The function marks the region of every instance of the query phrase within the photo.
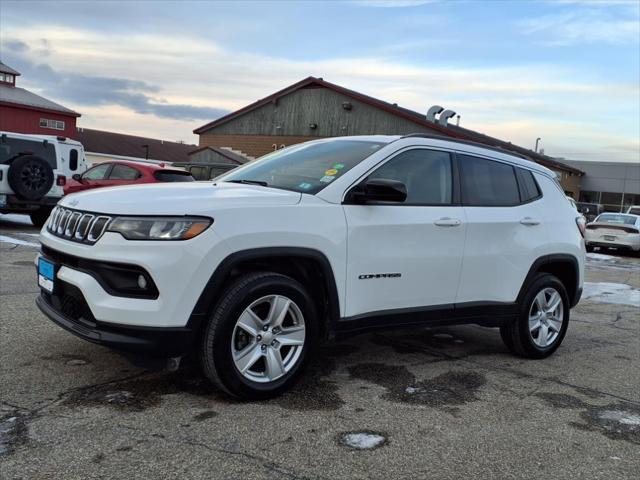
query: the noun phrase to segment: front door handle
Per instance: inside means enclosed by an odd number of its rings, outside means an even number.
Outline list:
[[[520,222],[522,225],[531,226],[539,225],[540,223],[541,222],[537,220],[530,217],[526,217],[522,219],[521,218]]]
[[[457,219],[446,217],[434,221],[435,226],[448,227],[453,227],[461,225],[462,222],[458,219]]]

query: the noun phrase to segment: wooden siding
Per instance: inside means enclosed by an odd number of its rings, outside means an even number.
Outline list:
[[[257,158],[276,149],[310,140],[316,139],[319,137],[305,136],[275,136],[253,135],[218,135],[209,133],[200,135],[200,147],[208,146],[219,147],[230,147],[248,156]]]
[[[192,163],[230,163],[228,164],[238,165],[238,162],[235,162],[228,158],[215,151],[210,149],[198,151],[189,155],[189,162]]]
[[[201,138],[211,134],[220,135],[241,135],[327,137],[347,135],[402,134],[435,131],[426,127],[396,116],[375,107],[355,100],[327,88],[303,88],[220,125],[212,128],[205,133],[201,134]],[[352,106],[351,110],[347,110],[342,107],[343,102],[350,102]],[[318,126],[314,129],[310,127],[312,123]],[[200,146],[206,145],[201,140]]]

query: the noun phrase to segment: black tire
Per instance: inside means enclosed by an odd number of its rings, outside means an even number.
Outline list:
[[[275,397],[290,389],[302,373],[312,354],[318,339],[319,326],[316,307],[305,287],[292,278],[272,272],[260,272],[243,275],[230,286],[220,298],[204,329],[200,351],[201,364],[206,377],[215,385],[232,396],[245,400],[261,400]],[[288,372],[278,379],[265,383],[253,381],[242,375],[234,363],[231,348],[236,322],[242,312],[255,301],[269,295],[283,295],[294,301],[304,317],[305,337],[301,353],[297,361]]]
[[[533,359],[540,359],[548,357],[555,352],[562,342],[566,334],[570,316],[570,304],[568,295],[564,286],[560,280],[552,274],[540,273],[534,277],[527,287],[518,306],[518,312],[516,320],[506,326],[500,328],[501,337],[509,350],[513,353],[520,356]],[[563,310],[562,324],[555,340],[545,347],[541,347],[535,343],[533,336],[529,329],[529,314],[536,295],[546,288],[553,288],[558,292],[561,298]]]
[[[31,221],[35,227],[42,228],[48,219],[51,213],[52,209],[50,208],[42,208],[37,211],[30,214]]]
[[[17,158],[12,162],[8,170],[7,178],[9,185],[15,194],[19,197],[26,200],[39,200],[47,194],[53,185],[54,179],[53,169],[49,163],[40,157],[32,155],[26,155]]]

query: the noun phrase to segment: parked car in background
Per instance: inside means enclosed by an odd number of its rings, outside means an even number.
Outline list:
[[[604,211],[604,207],[602,204],[582,202],[577,202],[576,204],[578,212],[584,216],[588,222],[592,222],[596,217]]]
[[[63,188],[72,175],[85,172],[87,164],[82,143],[61,136],[31,135],[9,132],[0,132],[0,213],[19,213],[29,215],[33,224],[40,227],[44,224],[52,209],[64,194]]]
[[[239,165],[227,163],[190,163],[182,164],[178,165],[191,173],[195,180],[204,181],[213,179],[237,167]]]
[[[144,164],[135,162],[119,161],[98,163],[82,174],[73,175],[64,188],[64,193],[68,194],[96,188],[127,185],[164,182],[191,182],[195,179],[189,172],[176,168],[168,167],[164,164]]]
[[[603,213],[596,218],[594,222],[590,223],[586,226],[585,236],[586,250],[591,251],[596,247],[629,250],[636,252],[640,252],[640,215],[616,213]]]
[[[640,215],[640,205],[633,205],[629,207],[626,213],[631,214]]]
[[[418,135],[327,138],[290,146],[237,168],[214,181],[85,192],[62,200],[41,232],[42,251],[38,259],[39,307],[57,325],[90,342],[171,358],[171,369],[187,354],[199,358],[206,377],[232,396],[250,399],[270,398],[287,390],[299,376],[321,338],[373,328],[471,323],[498,328],[506,347],[519,356],[539,359],[549,356],[560,346],[568,327],[570,310],[581,298],[585,259],[582,219],[569,204],[552,171],[536,163],[477,144]]]

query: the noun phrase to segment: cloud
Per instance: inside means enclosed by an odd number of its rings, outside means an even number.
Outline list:
[[[523,33],[536,36],[540,43],[551,46],[567,46],[581,44],[611,44],[615,45],[628,44],[638,44],[640,40],[640,19],[637,9],[617,9],[613,8],[603,9],[590,8],[586,9],[579,8],[520,21],[517,25]],[[604,7],[605,3],[592,5]],[[627,3],[622,5],[628,7],[632,5]]]
[[[39,85],[44,95],[71,102],[81,106],[93,106],[116,105],[128,108],[137,113],[154,115],[164,118],[186,120],[209,120],[227,114],[228,110],[212,107],[171,103],[157,96],[160,92],[160,87],[143,81],[124,78],[89,75],[71,71],[57,71],[48,64],[32,62],[21,55],[29,50],[26,43],[13,40],[7,42],[10,50],[19,55],[9,55],[9,59],[30,82]],[[48,45],[45,39],[41,44]]]
[[[512,64],[505,66],[438,63],[434,61],[410,64],[395,58],[355,55],[315,59],[310,54],[301,59],[251,53],[221,46],[201,36],[132,33],[124,42],[117,32],[83,30],[42,25],[27,29],[6,29],[2,37],[37,47],[43,35],[48,40],[52,52],[45,64],[32,50],[13,55],[18,70],[26,64],[32,68],[21,77],[20,84],[82,113],[81,126],[163,138],[196,141],[191,131],[225,112],[237,109],[310,75],[316,76],[357,91],[422,112],[436,103],[461,113],[463,126],[529,147],[537,136],[543,136],[548,154],[568,157],[572,151],[584,158],[601,158],[609,155],[608,145],[622,145],[637,139],[639,85],[610,77],[595,80],[590,70],[573,69],[553,62]],[[616,150],[616,159],[638,159],[632,150]]]

